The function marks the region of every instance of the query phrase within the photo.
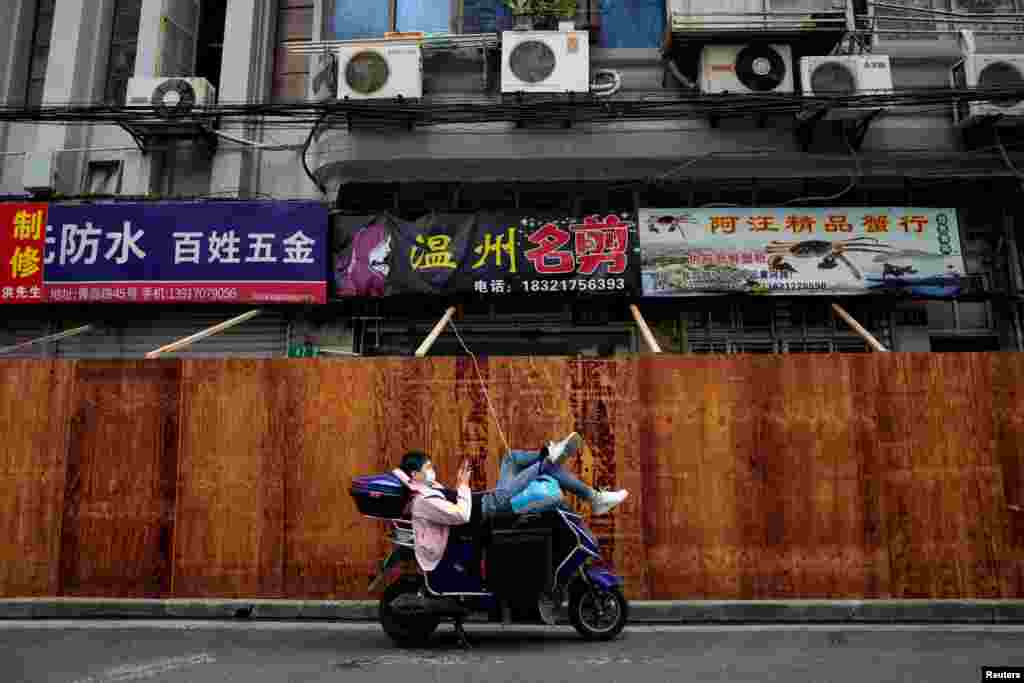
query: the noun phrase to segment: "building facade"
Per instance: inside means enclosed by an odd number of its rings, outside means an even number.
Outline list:
[[[423,44],[422,107],[508,105],[498,120],[414,125],[331,118],[312,135],[312,122],[258,117],[221,123],[216,146],[201,136],[159,140],[142,150],[131,133],[118,125],[24,122],[0,123],[0,195],[19,199],[39,155],[51,156],[54,196],[307,199],[325,202],[336,216],[388,213],[411,220],[431,212],[519,209],[564,211],[576,215],[663,207],[752,206],[939,206],[957,209],[969,284],[955,301],[852,296],[843,304],[890,348],[900,351],[1021,350],[1020,157],[1013,127],[969,131],[955,122],[953,104],[910,103],[891,107],[865,125],[856,150],[830,125],[811,130],[789,112],[723,117],[692,114],[575,122],[571,116],[525,119],[500,90],[496,40],[515,20],[498,0],[455,0],[439,3],[396,0],[22,0],[8,0],[0,10],[0,98],[8,108],[77,104],[123,106],[130,77],[200,76],[216,87],[217,106],[301,104],[310,100],[317,53],[324,42],[377,37],[390,30],[450,34]],[[889,57],[895,91],[949,89],[951,68],[963,57],[957,29],[974,28],[978,53],[1024,56],[1024,1],[837,2],[814,0],[761,0],[762,23],[714,28],[703,22],[673,21],[669,9],[700,14],[682,0],[582,0],[573,27],[588,32],[591,74],[610,70],[619,87],[604,102],[667,102],[701,79],[699,52],[705,44],[771,41],[791,45],[795,57],[851,50]],[[642,309],[668,353],[772,353],[864,351],[864,343],[833,315],[826,297],[720,297],[645,300]],[[320,307],[278,307],[221,337],[198,343],[189,354],[281,356],[297,343],[362,354],[410,354],[441,313],[445,303],[386,301],[340,301]],[[467,343],[479,353],[605,355],[643,350],[625,302],[561,300],[463,304],[459,320]],[[64,357],[134,356],[243,310],[236,307],[78,306],[10,307],[0,346],[102,319],[105,331],[18,352]],[[460,353],[457,340],[443,336],[434,353]],[[800,26],[771,24],[795,15]],[[729,11],[752,8],[738,1]]]

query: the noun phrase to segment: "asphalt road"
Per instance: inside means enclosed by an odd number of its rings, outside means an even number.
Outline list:
[[[620,639],[611,643],[585,643],[569,628],[468,626],[475,648],[466,652],[455,648],[450,628],[444,625],[429,648],[413,650],[396,650],[375,624],[351,624],[239,622],[34,622],[0,622],[0,680],[13,683],[123,683],[132,681],[194,683],[233,681],[248,683],[302,683],[380,681],[567,681],[649,683],[699,681],[872,682],[879,681],[952,682],[981,680],[980,666],[1024,666],[1024,626],[808,626],[628,627]]]

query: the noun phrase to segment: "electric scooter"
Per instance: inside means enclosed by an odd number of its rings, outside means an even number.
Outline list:
[[[379,619],[384,630],[399,646],[415,646],[425,643],[443,620],[453,620],[461,646],[469,647],[462,624],[469,616],[483,616],[491,623],[518,624],[545,624],[543,604],[552,613],[567,603],[569,621],[580,635],[587,640],[613,640],[623,631],[630,607],[623,594],[623,580],[614,574],[601,558],[599,545],[581,517],[562,506],[542,512],[495,518],[484,523],[474,518],[471,523],[451,528],[445,554],[435,570],[424,573],[415,564],[413,527],[406,513],[409,492],[399,478],[390,473],[355,478],[350,492],[364,516],[386,521],[390,528],[389,538],[392,548],[371,584],[371,588],[387,584],[379,603]],[[391,579],[394,567],[410,567]]]

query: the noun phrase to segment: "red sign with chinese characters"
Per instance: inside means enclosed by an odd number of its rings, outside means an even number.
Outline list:
[[[12,204],[0,203],[0,266],[2,270],[0,277],[0,304],[39,303],[44,302],[43,279],[45,236],[47,220],[47,203],[26,203]]]

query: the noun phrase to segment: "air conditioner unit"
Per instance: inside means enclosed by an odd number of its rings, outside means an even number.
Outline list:
[[[338,90],[337,95],[339,99],[392,99],[396,98],[417,99],[422,97],[422,52],[419,43],[403,41],[385,42],[378,41],[344,45],[338,48]]]
[[[584,93],[590,90],[589,34],[585,31],[507,31],[502,33],[501,92],[506,93],[526,92],[535,93]]]
[[[1024,55],[975,54],[966,56],[952,67],[950,74],[951,86],[955,89],[975,88],[982,89],[987,88],[1024,89]],[[1009,98],[995,100],[958,103],[954,108],[954,119],[957,124],[968,123],[972,120],[984,117],[997,116],[1020,120],[1024,115],[1024,100]]]
[[[790,45],[772,44],[750,44],[746,45],[707,45],[702,49],[700,86],[702,92],[710,94],[733,93],[751,93],[758,94],[794,92],[793,65],[792,51]]]
[[[802,90],[805,95],[819,96],[867,95],[892,93],[893,85],[890,59],[888,55],[869,55],[839,56],[808,56],[800,59]],[[829,110],[826,119],[859,118],[865,109],[878,110],[879,106],[847,107]]]
[[[129,80],[127,92],[127,106],[153,106],[159,114],[168,118],[189,113],[193,107],[207,107],[215,104],[216,90],[207,79],[191,77],[134,77]]]

